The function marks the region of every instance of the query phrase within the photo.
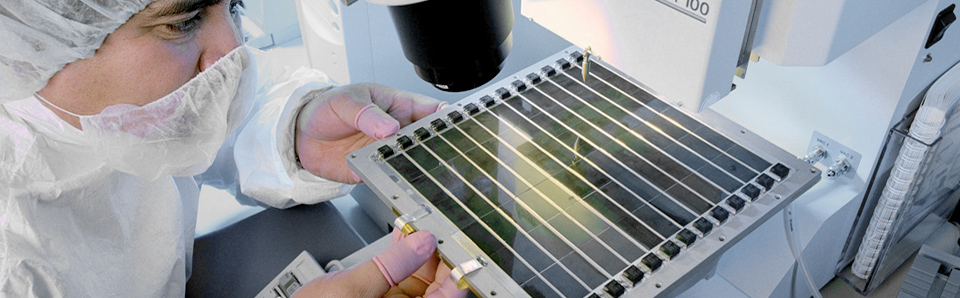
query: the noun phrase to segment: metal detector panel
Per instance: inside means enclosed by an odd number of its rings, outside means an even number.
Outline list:
[[[820,179],[819,171],[710,110],[694,116],[684,113],[606,64],[589,58],[584,80],[584,55],[575,46],[536,64],[507,79],[402,129],[399,133],[358,150],[347,159],[350,166],[398,215],[431,213],[418,218],[406,218],[414,229],[431,231],[438,237],[438,248],[445,261],[465,274],[464,280],[479,297],[649,297],[676,294],[705,276],[720,254]],[[481,264],[476,272],[460,264]]]

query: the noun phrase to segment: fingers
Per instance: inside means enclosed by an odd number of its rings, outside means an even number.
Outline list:
[[[400,128],[400,123],[395,119],[372,103],[360,109],[354,120],[354,127],[375,139],[381,139],[396,133]]]
[[[304,131],[322,133],[317,139],[334,140],[342,138],[358,130],[375,139],[380,139],[396,133],[399,128],[429,115],[439,110],[447,104],[433,98],[376,84],[354,84],[338,87],[324,92],[317,98],[321,102],[308,104],[301,113],[301,127],[308,127]]]
[[[402,233],[400,229],[396,227],[394,227],[391,233],[391,245],[392,245],[406,237],[407,235]]]
[[[339,140],[355,134],[359,131],[353,123],[358,113],[371,102],[358,102],[354,100],[353,90],[343,88],[334,88],[320,94],[305,105],[301,110],[298,116],[298,129],[308,136],[316,140],[327,141]]]
[[[439,259],[434,255],[412,274],[409,276],[423,282],[424,288],[432,283],[436,275],[435,272]],[[403,239],[405,239],[407,235],[401,232],[401,230],[395,227],[391,233],[391,245],[392,245]]]
[[[350,270],[331,272],[311,281],[295,292],[293,298],[308,297],[312,298],[319,297],[338,297],[378,298],[383,296],[390,288],[383,279],[373,277],[378,277],[379,273],[377,268],[372,261],[368,261]]]
[[[438,266],[439,261],[438,257],[434,256],[426,262],[415,272],[410,276],[421,281],[426,285],[430,285],[434,282],[436,275],[436,270]]]
[[[353,184],[358,184],[363,183],[362,179],[354,172],[351,170],[348,171],[351,173],[349,173],[352,180],[348,182],[350,182]]]
[[[311,113],[305,123],[308,131],[317,132],[319,139],[335,140],[360,131],[375,139],[380,139],[393,134],[399,130],[400,124],[396,119],[382,109],[390,106],[380,107],[371,100],[371,91],[365,89],[367,85],[348,85],[326,91],[318,98],[319,102],[314,109],[311,103],[304,108]],[[305,115],[302,111],[301,116]]]
[[[424,294],[425,296],[430,294],[438,290],[443,283],[443,279],[449,279],[449,275],[451,271],[446,265],[447,264],[440,263],[436,269],[436,277],[434,282],[429,285]]]
[[[465,289],[461,290],[457,288],[456,282],[450,279],[449,276],[452,269],[441,263],[437,268],[437,280],[429,286],[425,292],[424,298],[463,298],[467,296],[469,290]]]
[[[362,183],[361,178],[346,166],[345,161],[340,153],[352,152],[374,141],[397,133],[401,127],[435,112],[446,104],[425,96],[373,84],[353,84],[327,90],[319,89],[304,95],[309,101],[300,111],[297,117],[296,144],[297,155],[305,169],[314,174],[327,179],[348,183]]]
[[[364,263],[350,270],[333,272],[310,282],[296,293],[295,297],[381,297],[389,291],[394,286],[405,279],[433,257],[436,248],[435,237],[426,230],[408,235],[392,245],[372,260]]]
[[[390,286],[394,286],[399,282],[408,277],[412,274],[432,257],[436,248],[435,237],[427,231],[421,231],[409,235],[393,245],[373,259],[383,276]]]
[[[396,89],[380,85],[372,85],[371,83],[370,88],[373,102],[384,109],[404,126],[427,116],[439,110],[447,104],[443,102],[430,97],[419,94]]]

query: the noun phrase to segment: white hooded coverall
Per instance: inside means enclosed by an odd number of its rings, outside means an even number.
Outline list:
[[[318,178],[300,167],[295,159],[294,137],[297,112],[306,102],[300,97],[308,91],[330,86],[327,77],[318,71],[302,68],[295,71],[268,71],[263,69],[265,56],[254,49],[254,65],[260,65],[258,87],[256,97],[233,99],[237,101],[254,101],[254,107],[237,129],[228,136],[212,166],[204,173],[195,177],[162,177],[153,182],[116,171],[104,165],[103,156],[83,144],[82,132],[61,119],[32,96],[0,104],[0,186],[0,295],[18,297],[25,295],[43,297],[182,297],[190,273],[200,185],[205,184],[231,191],[244,203],[255,204],[247,196],[269,206],[283,208],[302,203],[316,203],[342,195],[350,190],[350,186]]]

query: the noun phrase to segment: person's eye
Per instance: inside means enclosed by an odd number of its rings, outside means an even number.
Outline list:
[[[165,29],[166,29],[171,33],[179,35],[186,35],[192,33],[198,29],[202,21],[202,14],[196,14],[196,15],[186,20],[164,25]]]
[[[245,8],[244,2],[241,0],[232,0],[229,7],[231,15],[235,16],[240,14],[241,13],[240,8]]]

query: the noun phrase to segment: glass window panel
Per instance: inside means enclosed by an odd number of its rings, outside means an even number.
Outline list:
[[[497,252],[500,262],[496,264],[509,275],[513,280],[519,284],[522,284],[535,276],[535,272],[530,267],[523,263],[519,257],[508,249],[505,248]]]
[[[587,202],[608,219],[641,244],[651,248],[662,240],[655,234],[640,223],[627,212],[621,209],[614,203],[600,196],[595,194],[584,199]]]
[[[595,288],[604,283],[608,278],[590,264],[581,256],[575,253],[571,253],[562,259],[560,259],[561,263],[577,275],[589,288]]]
[[[581,250],[588,253],[591,260],[595,261],[608,275],[615,276],[620,270],[624,269],[627,265],[613,254],[610,250],[603,246],[597,241],[592,239],[578,246]],[[574,269],[564,260],[560,260],[572,270]],[[618,252],[620,255],[625,257],[632,254]],[[631,247],[625,249],[640,250],[636,246]],[[592,285],[588,282],[591,287],[596,287],[596,285]],[[583,259],[578,254],[578,258]],[[565,259],[571,257],[569,255]],[[617,249],[611,246],[611,248]],[[629,259],[632,261],[635,259]],[[591,267],[590,269],[595,269]]]
[[[606,243],[625,258],[629,260],[636,260],[640,258],[640,256],[646,252],[643,248],[639,248],[618,232],[613,229],[608,229],[597,236],[605,243]]]
[[[685,209],[675,201],[663,196],[658,196],[648,201],[648,204],[656,208],[679,224],[681,225],[685,225],[694,220],[697,216],[686,209]]]
[[[531,279],[525,283],[520,285],[523,290],[527,292],[531,297],[535,298],[539,298],[558,297],[556,291],[549,287],[548,284],[538,277],[536,277]]]
[[[750,181],[754,177],[758,176],[758,172],[756,172],[748,167],[741,164],[735,161],[728,156],[724,155],[719,155],[711,161],[720,168],[736,177],[742,181]]]
[[[759,172],[761,172],[765,170],[771,166],[771,163],[763,159],[746,149],[740,146],[736,145],[726,151],[730,154],[730,155],[750,166],[750,167]]]
[[[502,205],[498,207],[510,216],[516,224],[520,226],[524,231],[529,231],[541,225],[541,222],[536,219],[536,217],[531,214],[529,210],[517,204],[513,201],[502,204]]]
[[[592,236],[578,226],[573,221],[561,214],[554,217],[547,222],[549,224],[571,243],[575,246],[581,245],[587,241],[592,240]]]
[[[597,235],[609,227],[609,225],[594,214],[585,206],[581,204],[572,204],[564,210],[575,220],[585,226],[589,231],[595,235]]]
[[[668,237],[678,231],[680,228],[672,223],[654,209],[648,205],[644,205],[634,211],[633,214],[649,225],[661,235]]]
[[[560,258],[573,251],[561,238],[544,226],[541,226],[528,232],[534,240],[541,245],[551,254],[556,258]]]
[[[585,287],[578,282],[568,273],[559,266],[554,265],[550,267],[543,273],[544,277],[560,291],[564,296],[571,297],[585,297],[589,292]]]

